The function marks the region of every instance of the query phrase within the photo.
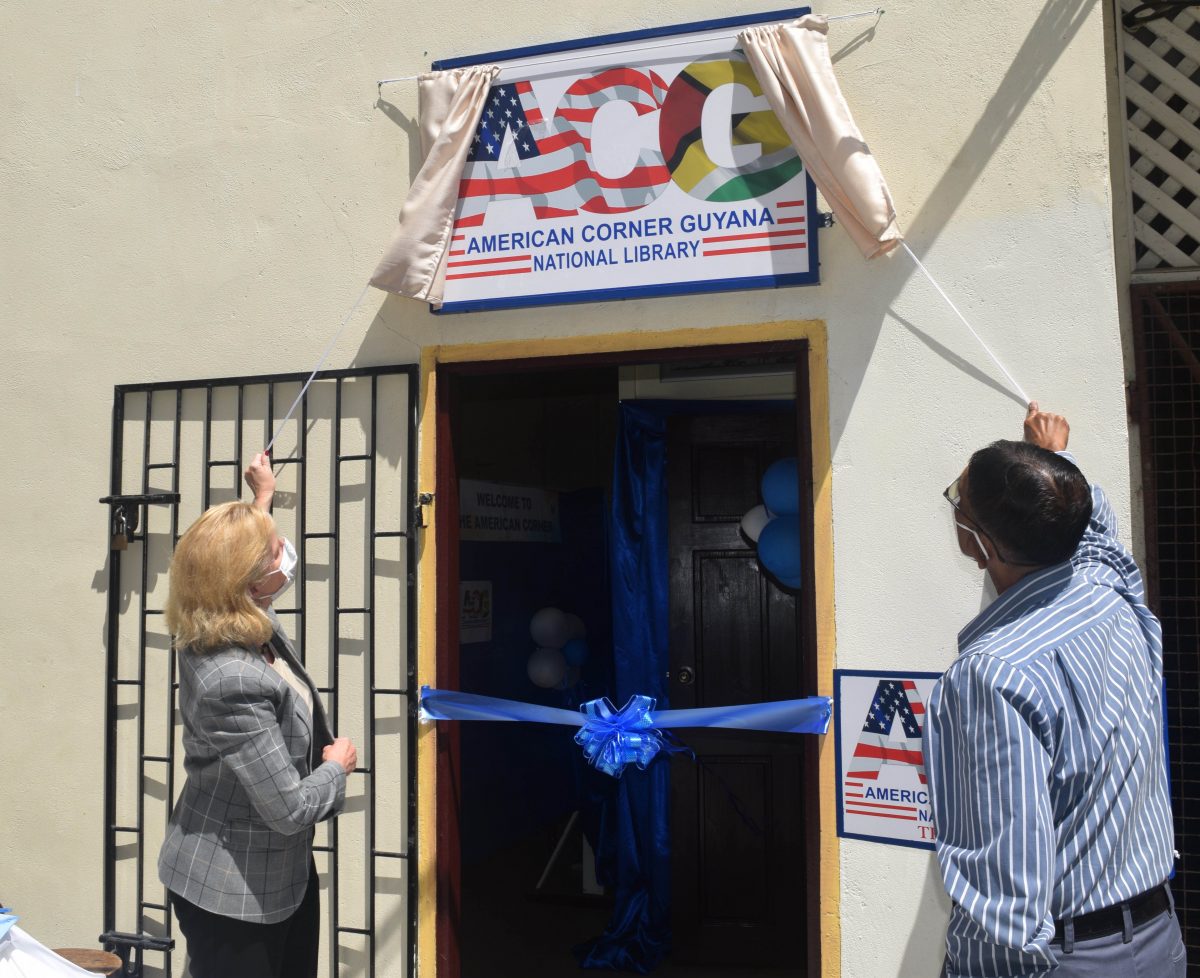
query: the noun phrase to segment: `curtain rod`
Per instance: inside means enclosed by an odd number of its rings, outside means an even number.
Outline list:
[[[534,60],[520,66],[528,68],[577,60],[593,57],[594,53],[586,53],[562,58]],[[881,7],[865,11],[828,17],[827,22],[841,21],[881,15],[886,11]],[[671,43],[650,45],[629,49],[627,53],[658,49],[695,43],[691,40]],[[411,75],[379,80],[376,85],[381,92],[382,85],[416,80],[421,75]],[[712,35],[708,40],[717,40],[727,38],[735,38],[740,31],[730,34]]]

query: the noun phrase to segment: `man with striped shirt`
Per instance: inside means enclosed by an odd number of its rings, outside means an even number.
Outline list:
[[[1173,859],[1173,831],[1163,743],[1161,626],[1146,606],[1140,571],[1117,538],[1114,514],[1101,488],[1090,487],[1066,450],[1069,430],[1066,420],[1032,405],[1025,420],[1023,442],[999,441],[977,452],[946,495],[953,509],[960,550],[988,573],[1000,596],[959,633],[959,656],[939,682],[929,702],[925,748],[940,867],[953,906],[948,927],[945,974],[950,978],[1184,977],[1186,956],[1168,885]]]

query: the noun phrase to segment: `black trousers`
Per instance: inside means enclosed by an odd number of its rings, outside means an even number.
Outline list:
[[[191,975],[195,978],[317,978],[320,926],[319,882],[315,864],[310,861],[310,877],[304,899],[290,918],[275,924],[254,923],[212,913],[196,906],[172,892],[170,898],[180,928],[187,941]]]

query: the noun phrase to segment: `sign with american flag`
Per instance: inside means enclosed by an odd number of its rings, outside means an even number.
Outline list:
[[[793,18],[809,11],[797,9],[438,62],[435,70],[489,62],[502,68],[489,94],[463,174],[447,264],[443,312],[814,283],[818,280],[815,191],[803,165],[765,98],[736,40],[737,31],[752,24]]]
[[[932,849],[935,835],[922,752],[926,702],[941,674],[834,670],[834,691],[839,836]]]

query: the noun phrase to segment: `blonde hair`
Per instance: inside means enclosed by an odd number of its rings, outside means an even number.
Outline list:
[[[235,501],[209,508],[179,539],[170,568],[169,593],[163,614],[178,648],[190,647],[193,651],[203,652],[230,645],[254,648],[268,641],[274,631],[264,611],[256,605],[249,593],[249,586],[269,572],[271,560],[270,539],[275,526],[270,516],[250,503]]]

